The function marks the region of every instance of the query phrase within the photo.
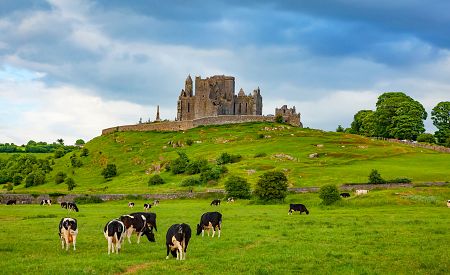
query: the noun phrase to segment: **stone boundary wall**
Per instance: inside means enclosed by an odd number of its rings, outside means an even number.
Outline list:
[[[383,138],[377,137],[376,139],[390,142],[395,143],[400,143],[415,147],[417,147],[434,150],[437,151],[446,153],[450,153],[450,148],[442,146],[429,144],[416,142],[414,141],[402,140]]]
[[[105,135],[116,132],[131,131],[182,131],[197,127],[203,125],[217,125],[230,124],[250,122],[274,122],[276,117],[270,116],[248,115],[222,115],[224,116],[208,117],[193,120],[179,121],[168,121],[130,125],[118,126],[105,129],[102,130],[102,135]]]

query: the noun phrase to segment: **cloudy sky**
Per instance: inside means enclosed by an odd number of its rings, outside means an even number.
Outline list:
[[[61,137],[70,145],[79,137],[87,141],[101,134],[101,129],[124,124],[134,124],[141,118],[154,120],[156,105],[160,105],[162,118],[174,119],[176,115],[176,101],[188,74],[194,76],[231,75],[236,77],[236,89],[243,88],[247,93],[260,86],[263,98],[263,114],[273,114],[276,106],[295,105],[305,126],[333,131],[339,123],[348,128],[357,110],[373,109],[378,96],[386,91],[402,91],[421,102],[429,113],[438,102],[450,99],[450,1],[389,0],[365,1],[353,0],[307,1],[261,1],[223,0],[193,1],[53,0],[0,0],[0,143],[11,142],[22,144],[30,140],[52,142]],[[429,118],[426,122],[427,131],[435,131]]]

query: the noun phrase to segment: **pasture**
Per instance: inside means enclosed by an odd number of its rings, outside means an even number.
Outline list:
[[[211,199],[183,200],[163,200],[159,206],[149,209],[157,214],[158,231],[155,235],[157,243],[150,243],[143,237],[140,244],[136,244],[136,234],[132,238],[132,245],[125,241],[120,254],[107,255],[107,243],[102,231],[106,222],[123,214],[142,211],[144,201],[135,201],[136,205],[133,209],[128,208],[128,201],[114,201],[97,204],[79,205],[80,213],[69,213],[56,204],[51,206],[31,205],[0,206],[0,269],[3,274],[77,274],[81,273],[100,274],[136,273],[141,274],[167,274],[171,272],[210,274],[237,274],[241,273],[264,274],[403,274],[407,273],[426,274],[446,274],[450,267],[450,254],[448,248],[450,241],[450,212],[445,203],[450,196],[450,187],[409,188],[392,190],[372,190],[368,195],[346,199],[331,207],[322,206],[316,193],[289,195],[284,204],[272,205],[258,205],[240,199],[231,204],[224,202],[218,207],[210,206]],[[177,261],[172,258],[165,260],[165,234],[170,225],[182,222],[190,224],[193,234],[188,249],[186,261]],[[216,210],[224,214],[221,239],[195,236],[196,226],[202,213]],[[76,250],[62,251],[57,231],[58,221],[67,215],[78,219],[79,231]],[[310,215],[300,214],[287,215],[289,203],[304,203],[308,208]]]

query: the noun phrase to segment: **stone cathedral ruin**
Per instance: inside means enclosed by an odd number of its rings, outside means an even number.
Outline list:
[[[122,131],[177,131],[190,129],[202,125],[214,125],[261,121],[274,122],[277,118],[293,126],[302,127],[300,119],[300,114],[296,112],[295,107],[289,109],[286,104],[280,108],[275,108],[275,115],[262,116],[262,109],[263,103],[260,88],[253,89],[253,93],[246,95],[242,87],[237,94],[235,94],[235,78],[231,76],[217,75],[203,79],[199,76],[195,77],[195,85],[190,75],[186,78],[184,90],[182,88],[177,104],[177,116],[175,121],[161,121],[159,114],[159,105],[155,122],[140,123],[133,125],[118,126],[102,130],[103,135],[113,132]]]

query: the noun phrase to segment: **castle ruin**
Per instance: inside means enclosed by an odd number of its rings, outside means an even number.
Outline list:
[[[285,105],[275,110],[275,116],[271,115],[265,116],[262,115],[262,97],[259,87],[247,96],[242,88],[235,95],[235,78],[231,76],[218,75],[202,79],[199,75],[195,79],[195,92],[194,89],[194,83],[189,75],[185,81],[185,87],[181,91],[180,95],[177,102],[177,116],[175,121],[161,121],[159,117],[159,105],[157,112],[157,120],[151,123],[141,123],[133,125],[118,126],[102,130],[102,135],[119,131],[177,131],[190,129],[202,125],[214,125],[249,122],[272,122],[276,121],[277,117],[282,117],[282,121],[297,127],[303,127],[300,118],[300,114],[296,112],[295,107],[289,108]]]

